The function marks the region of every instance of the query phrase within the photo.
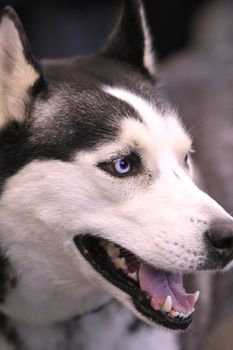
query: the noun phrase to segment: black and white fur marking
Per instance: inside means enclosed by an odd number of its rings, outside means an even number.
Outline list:
[[[156,64],[142,2],[135,0],[127,0],[120,20],[109,42],[100,52],[92,56],[37,63],[32,55],[24,32],[17,16],[10,7],[2,11],[0,22],[0,237],[1,266],[0,309],[2,322],[0,344],[1,350],[62,350],[135,349],[176,349],[175,336],[153,328],[155,322],[172,329],[185,329],[191,321],[190,313],[173,310],[170,295],[157,311],[151,307],[151,299],[145,303],[139,296],[145,297],[145,293],[135,281],[131,282],[123,264],[121,269],[95,255],[97,251],[109,258],[100,243],[113,245],[115,251],[129,252],[142,265],[170,276],[191,271],[222,268],[231,260],[233,229],[232,218],[212,199],[192,182],[192,165],[188,158],[191,148],[191,140],[173,109],[160,99],[156,90]],[[111,176],[112,162],[119,158],[130,158],[133,153],[137,168],[126,176]],[[84,236],[100,241],[99,250],[88,250]],[[151,326],[134,327],[134,317],[127,309]],[[119,301],[108,304],[113,297]],[[120,286],[125,278],[126,288]]]

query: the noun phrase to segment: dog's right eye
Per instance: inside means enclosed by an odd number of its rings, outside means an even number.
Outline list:
[[[114,159],[110,161],[99,163],[98,166],[101,169],[105,171],[109,174],[113,176],[121,177],[138,174],[141,168],[141,164],[140,157],[135,153],[134,153],[129,154],[129,155]]]

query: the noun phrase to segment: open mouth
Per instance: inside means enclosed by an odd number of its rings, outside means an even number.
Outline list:
[[[168,328],[178,330],[185,330],[191,322],[195,304],[199,296],[199,291],[189,295],[185,290],[183,284],[182,273],[173,273],[159,270],[153,267],[126,249],[106,240],[88,235],[78,235],[73,240],[81,253],[89,263],[111,283],[128,294],[138,312],[151,321]]]

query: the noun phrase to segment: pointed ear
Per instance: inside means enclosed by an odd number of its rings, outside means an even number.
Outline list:
[[[0,129],[6,126],[10,121],[23,122],[26,120],[31,97],[32,89],[39,80],[41,76],[39,68],[31,53],[27,39],[19,18],[11,7],[7,7],[0,13]]]
[[[111,36],[109,41],[103,51],[104,55],[136,65],[140,68],[144,68],[154,78],[156,73],[155,55],[153,51],[152,42],[149,29],[148,27],[143,4],[141,0],[123,0],[123,6],[120,18]]]

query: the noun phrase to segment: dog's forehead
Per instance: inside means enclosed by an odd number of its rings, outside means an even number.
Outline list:
[[[167,142],[174,143],[179,152],[179,147],[185,149],[189,147],[189,138],[178,120],[174,111],[168,108],[158,108],[156,99],[152,99],[148,100],[137,91],[133,91],[132,87],[121,87],[106,85],[100,82],[91,88],[80,88],[73,84],[63,82],[60,86],[59,84],[52,88],[48,101],[38,101],[34,109],[33,134],[34,139],[38,138],[41,141],[44,137],[44,142],[57,144],[61,143],[69,145],[68,152],[71,154],[77,151],[89,149],[104,143],[114,141],[124,134],[125,142],[133,140],[141,144],[148,145],[148,138],[153,138],[157,143],[164,144],[164,137]]]

